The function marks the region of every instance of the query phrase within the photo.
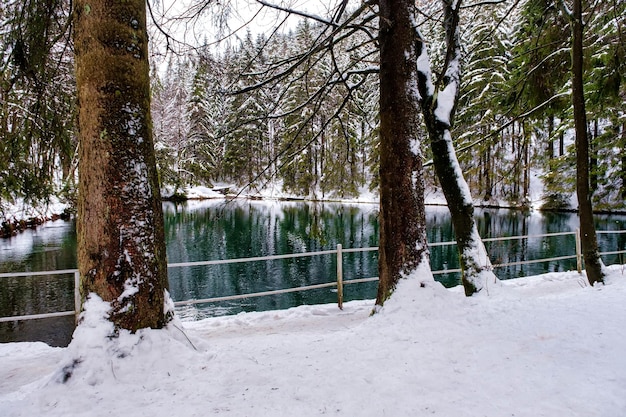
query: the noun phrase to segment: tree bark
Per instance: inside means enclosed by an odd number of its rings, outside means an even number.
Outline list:
[[[592,197],[598,187],[598,154],[597,143],[599,132],[599,128],[597,118],[593,123],[593,133],[589,141],[590,159],[590,193]],[[587,132],[591,132],[591,128],[590,130]]]
[[[490,201],[493,196],[493,190],[492,177],[493,167],[491,151],[491,145],[487,144],[485,149],[483,152],[483,168],[484,186],[483,201]]]
[[[479,280],[479,275],[484,271],[491,273],[491,264],[477,229],[474,217],[474,208],[472,199],[468,198],[470,189],[464,179],[454,151],[450,132],[446,129],[439,129],[432,125],[428,128],[433,158],[433,163],[449,208],[456,238],[460,264],[462,271],[462,282],[466,295],[469,296],[481,290],[484,286]]]
[[[552,137],[554,130],[554,126],[555,118],[552,114],[548,118],[548,136],[546,146],[546,150],[548,159],[550,160],[554,159],[554,142]]]
[[[118,2],[99,0],[78,0],[75,5],[75,32],[76,72],[79,107],[79,130],[80,152],[77,232],[78,236],[78,261],[83,299],[92,292],[111,304],[110,319],[117,327],[134,331],[141,328],[160,328],[165,324],[164,299],[168,283],[162,212],[153,145],[150,112],[150,92],[145,0]]]
[[[415,2],[409,0],[380,0],[380,27],[379,31],[380,49],[380,198],[379,284],[376,305],[382,305],[391,294],[400,278],[407,277],[422,263],[429,262],[425,223],[423,170],[419,142],[419,100],[416,88],[418,81],[416,62],[421,52],[417,47],[422,45],[413,24],[416,16]]]
[[[589,144],[584,92],[583,65],[583,33],[584,29],[582,13],[582,0],[573,0],[573,11],[570,17],[570,22],[572,34],[572,101],[574,110],[576,158],[576,169],[577,173],[576,186],[579,211],[582,251],[588,280],[591,285],[604,281],[602,262],[599,254],[592,207],[590,187],[590,167]]]
[[[621,141],[622,145],[621,146],[622,150],[621,167],[621,193],[622,199],[626,200],[626,123],[623,123],[621,129]]]
[[[528,134],[524,131],[523,154],[523,191],[520,202],[523,207],[529,207],[530,203],[530,177],[531,175],[530,170],[531,166],[530,161],[530,138]]]
[[[450,211],[456,239],[462,273],[462,282],[466,295],[470,296],[484,288],[488,279],[496,280],[486,250],[478,232],[474,217],[474,208],[470,191],[457,159],[450,132],[459,95],[460,81],[460,42],[458,30],[460,2],[444,0],[444,22],[447,44],[445,71],[442,86],[438,92],[427,85],[431,69],[424,67],[420,69],[429,73],[420,77],[420,90],[422,112],[429,136],[435,170]],[[424,49],[426,44],[420,43]],[[447,97],[445,102],[442,96]]]

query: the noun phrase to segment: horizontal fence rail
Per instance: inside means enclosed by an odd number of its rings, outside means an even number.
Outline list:
[[[4,317],[0,317],[0,323],[4,322],[8,322],[49,318],[68,316],[73,316],[77,317],[81,309],[80,284],[80,275],[78,269],[67,269],[65,270],[27,272],[7,273],[0,273],[0,279],[4,278],[19,277],[26,277],[58,275],[66,275],[73,274],[74,278],[74,310],[70,311],[36,314]]]
[[[340,243],[336,249],[328,250],[256,257],[172,263],[168,264],[169,269],[175,268],[230,264],[299,258],[327,255],[335,255],[337,259],[336,281],[325,283],[290,288],[200,299],[194,299],[174,302],[174,306],[182,306],[243,299],[290,293],[316,289],[337,287],[338,303],[339,308],[342,308],[343,300],[343,286],[353,284],[379,281],[378,277],[343,280],[343,254],[350,253],[377,251],[379,247],[353,248],[344,249]],[[4,317],[0,317],[0,322],[8,322],[78,315],[81,307],[81,301],[79,289],[80,277],[77,269],[64,269],[66,270],[0,273],[0,278],[26,277],[74,274],[74,296],[75,310],[58,312]],[[485,242],[490,242],[571,235],[575,237],[575,254],[548,258],[492,264],[493,268],[572,259],[577,259],[577,268],[580,273],[582,269],[582,258],[580,240],[580,234],[578,230],[573,232],[562,232],[532,235],[511,236],[481,239]],[[461,273],[461,268],[432,271],[433,275],[453,273]],[[449,246],[456,245],[456,241],[429,243],[429,247]],[[626,254],[626,249],[614,251],[600,252],[600,256],[609,255]],[[626,230],[617,230],[615,231],[597,231],[597,234],[625,234]]]

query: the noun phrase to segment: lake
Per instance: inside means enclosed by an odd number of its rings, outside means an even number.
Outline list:
[[[226,203],[222,201],[190,201],[183,204],[163,203],[168,262],[175,263],[206,260],[229,259],[335,249],[339,242],[346,248],[374,247],[378,244],[378,206],[373,204],[346,204],[290,202],[267,202],[239,200]],[[336,258],[333,254],[312,257],[222,265],[169,268],[170,293],[175,300],[200,299],[330,282],[335,280]],[[8,239],[0,239],[0,272],[72,269],[76,267],[76,238],[74,222],[55,221]],[[73,309],[73,275],[62,276],[0,279],[0,316],[32,314]],[[481,236],[490,237],[544,234],[576,230],[578,223],[576,214],[531,212],[503,209],[476,209],[476,218]],[[309,291],[184,307],[177,311],[186,320],[241,312],[289,308],[298,305],[336,302],[336,289],[326,288]],[[574,236],[559,236],[486,243],[493,264],[570,255],[574,253]],[[73,317],[0,323],[0,342],[23,340],[43,340],[52,345],[66,345],[73,329]],[[343,254],[344,280],[377,276],[377,251]],[[576,269],[576,261],[568,260],[498,268],[494,271],[500,279]],[[449,213],[446,207],[428,206],[427,210],[428,242],[444,242],[454,240]],[[433,270],[449,270],[458,268],[456,249],[453,245],[431,247],[431,266]],[[376,282],[344,286],[344,300],[375,298]],[[597,230],[626,230],[626,215],[596,215]],[[598,236],[602,251],[625,250],[626,235],[603,235]],[[436,279],[449,287],[459,284],[459,273],[436,274]],[[603,258],[606,264],[625,263],[622,256],[613,255]]]

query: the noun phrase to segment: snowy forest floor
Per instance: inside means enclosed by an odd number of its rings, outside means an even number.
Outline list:
[[[0,416],[94,416],[123,415],[160,417],[221,415],[230,416],[427,416],[464,417],[545,416],[618,417],[626,415],[626,267],[612,265],[606,286],[586,287],[584,277],[575,272],[557,273],[505,281],[474,297],[466,298],[460,288],[444,289],[427,270],[402,282],[380,313],[370,316],[373,301],[349,302],[341,312],[335,305],[303,306],[282,311],[248,313],[193,322],[176,321],[165,330],[145,330],[133,335],[122,331],[118,338],[106,338],[112,327],[103,317],[106,305],[96,299],[89,300],[84,320],[68,348],[53,348],[41,343],[12,343],[0,345]]]

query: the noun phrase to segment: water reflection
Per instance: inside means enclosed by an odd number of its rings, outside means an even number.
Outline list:
[[[241,201],[225,204],[222,200],[180,204],[164,203],[164,215],[168,262],[173,263],[204,260],[229,259],[335,249],[339,242],[346,248],[378,246],[378,206],[365,204],[355,205]],[[175,300],[197,299],[265,291],[328,282],[335,280],[336,260],[333,254],[295,259],[169,269],[170,292]],[[76,268],[76,242],[74,224],[60,220],[12,238],[0,240],[0,272],[63,269]],[[73,309],[73,277],[63,276],[28,278],[3,278],[0,282],[0,316],[30,314]],[[501,209],[478,209],[475,214],[479,231],[483,237],[530,235],[574,231],[579,223],[575,214],[526,212]],[[334,289],[326,289],[180,308],[181,315],[195,318],[249,311],[287,308],[295,305],[336,302]],[[493,263],[504,263],[574,254],[574,236],[556,236],[486,243]],[[73,325],[71,317],[18,323],[0,323],[0,341],[19,340],[42,340],[42,334],[48,332],[44,340],[52,344],[63,344],[70,340]],[[377,252],[344,253],[343,266],[345,280],[377,276]],[[428,207],[426,213],[429,242],[446,242],[454,239],[448,210],[444,207]],[[495,272],[502,279],[549,272],[575,269],[576,263],[572,260],[497,268]],[[459,267],[455,245],[431,247],[431,266],[433,270],[452,270]],[[345,300],[374,298],[377,283],[346,285]],[[626,230],[626,215],[598,215],[595,220],[599,230]],[[599,234],[599,242],[603,251],[625,250],[626,234],[611,235]],[[435,277],[446,286],[459,285],[459,274],[447,272]],[[624,256],[613,255],[604,257],[605,264],[624,263]]]
[[[311,252],[332,249],[340,242],[347,247],[368,247],[377,245],[378,226],[376,206],[355,206],[331,204],[262,203],[237,201],[226,204],[215,203],[196,209],[166,203],[164,214],[168,239],[168,261],[173,263],[212,259],[230,259],[277,254]],[[170,290],[174,299],[204,298],[266,291],[329,282],[335,280],[336,259],[332,254],[312,257],[234,264],[169,269]],[[231,312],[288,308],[295,305],[332,302],[336,300],[336,293],[329,288],[232,302],[225,302],[185,309],[184,313],[196,317]],[[343,262],[346,279],[377,275],[377,254],[373,252],[344,254]],[[346,287],[346,300],[370,297],[376,284]]]
[[[29,229],[17,236],[6,239],[0,239],[0,272],[49,271],[54,270],[71,269],[76,267],[76,244],[74,223],[59,220],[45,224],[35,229]],[[74,274],[47,276],[0,278],[0,316],[25,315],[74,310]],[[68,317],[43,319],[15,322],[0,323],[0,342],[21,341],[44,341],[53,346],[64,346],[69,343],[74,326],[74,317]]]

